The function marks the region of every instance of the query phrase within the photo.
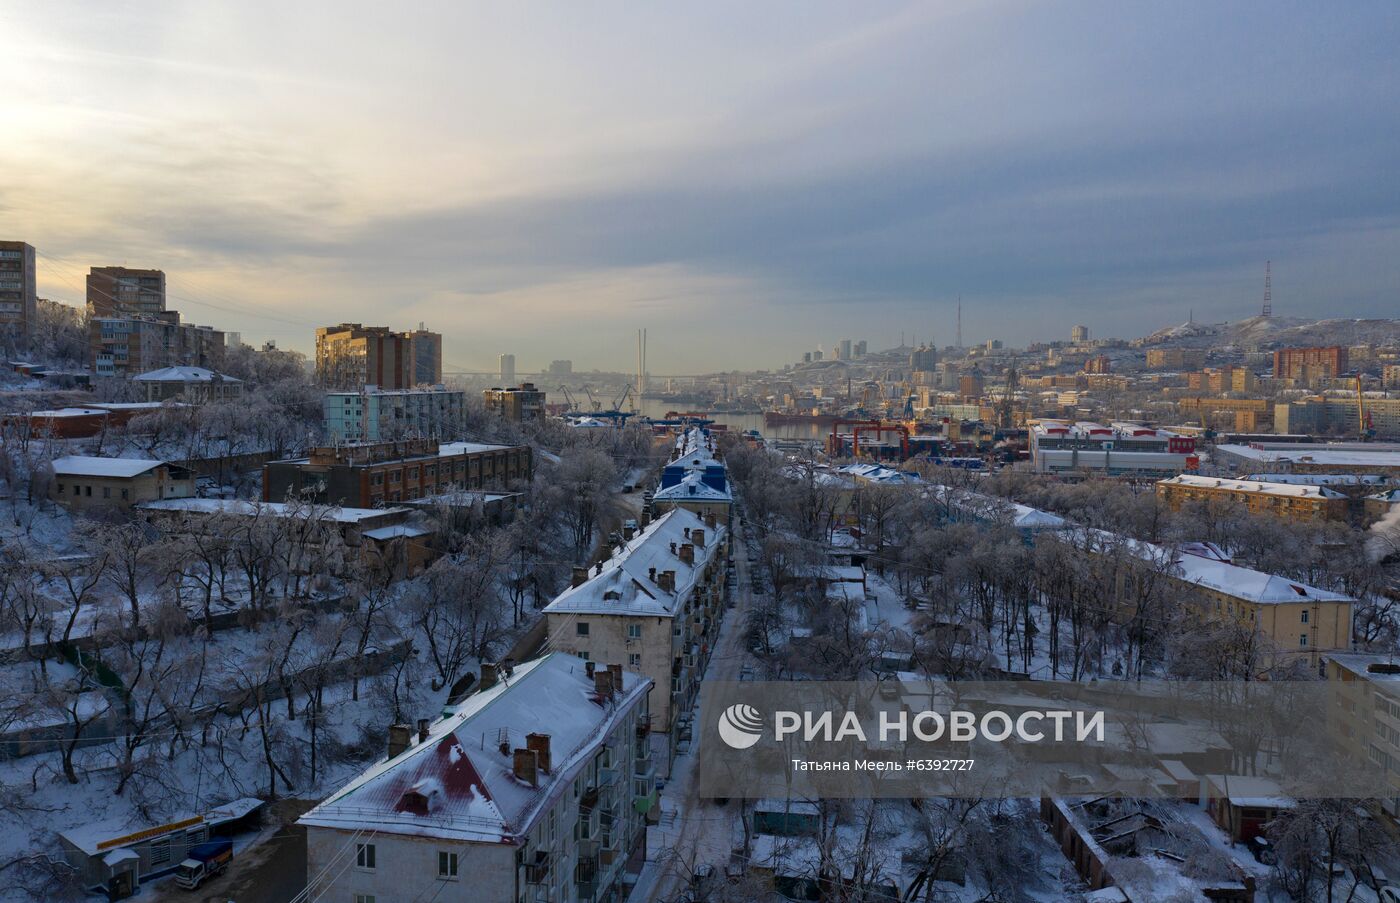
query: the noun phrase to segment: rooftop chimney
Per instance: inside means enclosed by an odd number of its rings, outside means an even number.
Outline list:
[[[650,508],[644,508],[639,519],[639,524],[642,529],[645,529],[650,523],[651,519]]]
[[[588,577],[588,570],[586,566],[574,566],[572,572],[571,587],[578,587],[587,581]]]
[[[657,584],[659,588],[666,592],[674,592],[675,588],[675,570],[666,570],[658,574]]]
[[[607,699],[612,695],[613,689],[613,675],[611,671],[607,670],[595,670],[593,675],[595,692],[600,699]]]
[[[389,727],[388,736],[388,757],[392,759],[406,751],[411,746],[412,728],[409,724],[394,724]]]
[[[704,548],[706,544],[706,534],[703,529],[697,528],[691,531],[690,538],[693,545],[698,548]]]
[[[683,529],[683,534],[685,538],[689,539],[691,530],[688,526]]]
[[[629,542],[634,538],[634,528],[629,525],[623,527],[622,533],[624,541]]]
[[[669,549],[672,554],[677,554],[677,543],[673,541],[669,545]]]
[[[648,570],[648,577],[654,584],[657,580],[657,572],[655,567],[650,567]]]
[[[678,556],[682,562],[690,566],[694,565],[694,554],[695,548],[692,543],[687,542],[680,546],[678,552]]]
[[[420,718],[417,722],[418,743],[426,742],[429,736],[429,719],[424,718]]]
[[[550,739],[550,735],[542,733],[531,733],[526,736],[527,748],[535,753],[539,769],[547,774],[551,772]]]
[[[513,771],[516,778],[534,787],[538,787],[538,771],[539,767],[538,756],[535,750],[527,748],[515,748],[513,755]]]
[[[603,568],[603,562],[599,561],[596,565],[595,574],[597,575],[601,575]]]
[[[495,686],[498,681],[498,673],[496,664],[487,662],[481,662],[481,676],[478,687],[480,691],[485,691]]]
[[[590,660],[585,662],[585,671],[588,679],[592,680],[596,669],[596,663]]]
[[[611,674],[614,691],[620,694],[623,688],[623,669],[620,663],[607,664],[607,671]]]
[[[711,510],[706,512],[704,519],[705,522],[710,529],[715,529],[717,525],[717,521],[716,516],[713,510]]]

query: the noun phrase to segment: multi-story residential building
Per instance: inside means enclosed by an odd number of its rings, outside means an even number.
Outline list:
[[[1349,500],[1345,494],[1321,485],[1219,478],[1187,474],[1181,474],[1156,483],[1156,496],[1174,511],[1191,504],[1239,504],[1256,514],[1266,514],[1293,520],[1345,520],[1348,514]]]
[[[120,266],[91,267],[86,280],[86,302],[91,315],[100,317],[129,316],[151,317],[166,311],[166,278],[163,271],[156,269],[137,269]]]
[[[1360,403],[1354,395],[1314,397],[1295,402],[1277,404],[1275,408],[1275,432],[1282,434],[1308,434],[1358,436],[1368,429],[1374,437],[1391,439],[1400,438],[1400,398],[1365,397]]]
[[[728,525],[733,501],[732,493],[727,481],[727,470],[720,460],[711,435],[699,428],[693,428],[678,436],[671,461],[663,468],[660,484],[652,499],[653,510],[663,512],[680,506],[703,518],[712,515],[719,523]]]
[[[1334,704],[1329,708],[1331,734],[1360,760],[1369,762],[1380,769],[1391,792],[1385,796],[1378,795],[1378,801],[1391,817],[1400,816],[1400,663],[1394,655],[1367,653],[1331,653],[1326,656],[1326,677],[1336,688]]]
[[[930,345],[922,345],[910,352],[909,369],[914,372],[934,371],[937,365],[937,349]]]
[[[1201,371],[1187,374],[1188,390],[1218,395],[1233,392],[1241,393],[1254,391],[1257,387],[1257,381],[1252,370],[1242,367],[1225,367],[1221,368],[1207,368]]]
[[[167,367],[197,367],[216,370],[223,366],[225,346],[223,332],[209,327],[181,322],[178,312],[166,311],[154,316],[134,315],[94,316],[89,319],[89,357],[94,375],[110,377],[132,375]]]
[[[409,389],[422,382],[432,385],[441,383],[442,367],[441,336],[421,328],[413,332],[393,332],[388,327],[366,326],[356,323],[343,323],[336,326],[318,328],[316,334],[316,379],[319,384],[328,388],[355,391],[369,385],[390,390]]]
[[[419,329],[406,333],[409,343],[413,386],[436,386],[442,384],[443,378],[442,336],[438,333],[426,330],[425,325],[420,322]]]
[[[546,393],[536,388],[533,383],[527,382],[515,387],[493,387],[483,391],[483,400],[487,409],[507,420],[519,422],[540,420],[544,417]]]
[[[1337,346],[1326,347],[1286,348],[1274,351],[1273,372],[1276,378],[1294,380],[1306,383],[1337,377],[1349,371],[1348,348]]]
[[[499,446],[462,442],[440,443],[435,439],[414,439],[314,448],[307,457],[266,463],[263,470],[263,500],[281,501],[294,494],[322,504],[372,508],[457,491],[507,487],[516,482],[528,482],[533,476],[533,454],[529,446]]]
[[[1193,396],[1177,400],[1178,411],[1188,419],[1199,421],[1204,427],[1242,432],[1268,431],[1273,427],[1274,403],[1269,399],[1208,397]]]
[[[559,359],[551,362],[549,366],[549,375],[556,377],[566,377],[572,375],[573,369],[573,364],[572,360],[566,359]]]
[[[1205,352],[1201,350],[1175,348],[1149,349],[1146,354],[1146,365],[1148,369],[1198,370],[1203,368],[1205,363]]]
[[[1088,343],[1090,339],[1090,330],[1088,326],[1082,325],[1076,325],[1071,327],[1071,343],[1075,345],[1082,345]]]
[[[0,337],[7,333],[23,336],[27,336],[32,330],[37,318],[37,297],[36,252],[32,246],[23,241],[0,241]]]
[[[133,381],[145,391],[145,401],[159,401],[176,400],[189,404],[201,405],[213,402],[231,401],[241,396],[243,384],[239,379],[200,367],[174,366],[146,372],[133,377]]]
[[[110,458],[79,456],[66,456],[53,460],[54,480],[49,494],[52,499],[67,508],[77,511],[105,508],[127,509],[138,503],[167,499],[193,497],[195,490],[195,474],[182,466],[154,459]]]
[[[338,440],[357,442],[367,441],[372,442],[410,438],[428,438],[447,439],[459,435],[465,410],[465,392],[437,387],[386,391],[371,386],[360,392],[330,392],[323,399],[324,424],[329,437]]]
[[[515,355],[507,353],[499,354],[498,363],[499,376],[503,385],[509,386],[515,384],[516,364]]]
[[[1389,389],[1400,388],[1400,364],[1385,364],[1382,369],[1382,373],[1383,387]]]
[[[593,569],[576,568],[571,586],[545,607],[550,648],[571,653],[589,661],[621,661],[629,671],[640,673],[655,681],[650,707],[654,727],[666,745],[668,772],[685,719],[693,708],[699,683],[717,637],[724,604],[726,529],[713,518],[705,519],[678,507],[666,513],[635,535],[624,535],[624,544]]]
[[[483,665],[479,690],[439,720],[390,727],[390,754],[299,819],[306,831],[308,890],[317,899],[347,901],[435,901],[439,903],[578,903],[624,899],[627,870],[644,860],[646,828],[657,807],[647,705],[651,681],[637,673],[556,653],[516,666]]]
[[[1031,423],[1030,440],[1032,461],[1036,471],[1044,473],[1096,472],[1109,475],[1145,477],[1177,473],[1195,468],[1199,463],[1193,437],[1136,423],[1115,423],[1108,425],[1096,423],[1044,420]]]
[[[1174,549],[1097,531],[1070,532],[1080,538],[1074,544],[1092,556],[1112,556],[1122,551],[1159,570],[1183,596],[1181,601],[1202,620],[1230,622],[1249,627],[1269,644],[1261,650],[1260,671],[1301,659],[1318,668],[1320,653],[1349,650],[1352,645],[1352,622],[1355,598],[1234,564],[1208,544],[1190,544]],[[1128,579],[1126,573],[1118,575],[1120,580]]]

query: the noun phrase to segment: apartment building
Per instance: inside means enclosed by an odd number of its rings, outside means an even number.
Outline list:
[[[209,327],[181,322],[178,312],[166,311],[154,316],[137,315],[94,316],[89,319],[89,362],[95,376],[112,377],[129,376],[167,367],[197,367],[215,370],[222,368],[225,348],[223,332]]]
[[[442,364],[441,335],[421,328],[412,332],[394,332],[387,327],[373,326],[367,327],[357,323],[343,323],[336,326],[318,328],[316,332],[315,370],[317,382],[326,388],[357,391],[370,384],[386,391],[409,389],[421,383],[434,385],[442,382]]]
[[[1210,544],[1187,544],[1175,549],[1096,531],[1083,531],[1076,535],[1094,537],[1078,544],[1092,555],[1107,555],[1122,550],[1159,569],[1182,595],[1182,601],[1204,620],[1230,621],[1252,628],[1271,645],[1274,655],[1264,665],[1285,663],[1303,657],[1314,668],[1320,665],[1320,653],[1350,650],[1351,644],[1354,598],[1234,564]]]
[[[1256,442],[1248,445],[1228,443],[1215,446],[1214,457],[1234,470],[1249,473],[1266,472],[1304,474],[1358,474],[1400,477],[1400,444],[1378,443],[1324,443]]]
[[[1182,474],[1156,483],[1156,496],[1174,511],[1190,504],[1240,504],[1253,514],[1265,514],[1292,520],[1344,520],[1348,517],[1349,500],[1346,494],[1324,486],[1293,482],[1269,482]]]
[[[501,446],[462,442],[442,443],[435,439],[411,439],[314,448],[306,457],[269,462],[263,468],[263,501],[281,501],[293,494],[323,504],[373,508],[461,490],[505,488],[517,482],[527,482],[533,478],[533,455],[530,446]]]
[[[684,508],[704,518],[711,515],[721,524],[728,525],[733,501],[732,492],[728,484],[726,466],[720,461],[711,435],[699,428],[691,428],[677,437],[672,459],[663,469],[660,484],[652,499],[653,509],[659,513],[678,507]]]
[[[32,246],[23,241],[0,241],[0,337],[7,333],[27,337],[37,320],[37,297],[36,252]]]
[[[1201,371],[1188,374],[1187,379],[1188,387],[1191,391],[1204,392],[1216,395],[1232,392],[1241,393],[1254,391],[1257,387],[1257,380],[1253,371],[1243,367],[1226,367],[1222,368],[1207,368]]]
[[[437,386],[404,390],[383,390],[369,385],[361,392],[330,392],[323,399],[324,424],[329,437],[336,440],[356,442],[375,442],[407,438],[446,438],[459,435],[465,411],[465,393]]]
[[[1336,685],[1335,703],[1330,710],[1333,736],[1359,759],[1371,763],[1380,769],[1391,793],[1377,799],[1391,817],[1400,817],[1400,661],[1394,656],[1370,653],[1331,653],[1326,656],[1326,677]]]
[[[50,491],[50,499],[73,511],[84,511],[103,508],[127,509],[139,503],[164,499],[189,498],[195,494],[195,473],[186,467],[154,459],[112,458],[81,456],[63,456],[52,461],[54,479]]]
[[[86,301],[89,313],[93,316],[102,317],[132,316],[151,317],[166,311],[166,278],[163,271],[156,269],[137,269],[120,266],[91,267],[86,280]]]
[[[646,827],[657,806],[647,704],[651,681],[639,674],[557,653],[516,666],[483,664],[479,690],[438,720],[390,727],[389,754],[298,820],[306,828],[308,891],[315,898],[350,902],[432,900],[438,903],[582,903],[625,899],[645,856]]]
[[[576,567],[571,585],[545,608],[550,649],[571,653],[587,661],[615,661],[655,682],[650,705],[654,727],[665,746],[667,771],[692,711],[701,678],[717,637],[724,604],[726,529],[713,518],[704,519],[681,507],[667,512],[636,535],[625,536],[623,545],[592,569]]]
[[[1200,370],[1205,366],[1205,352],[1201,350],[1174,348],[1165,348],[1161,349],[1151,349],[1146,352],[1146,368],[1151,369]]]
[[[1274,418],[1276,434],[1324,435],[1357,437],[1365,430],[1370,430],[1375,438],[1390,439],[1400,438],[1400,398],[1366,397],[1362,403],[1353,394],[1342,396],[1320,396],[1276,405]]]
[[[1275,404],[1270,399],[1248,398],[1224,398],[1217,395],[1205,397],[1199,396],[1182,398],[1177,401],[1177,408],[1181,415],[1208,428],[1238,432],[1253,432],[1272,430]]]
[[[536,421],[544,418],[546,393],[536,388],[533,383],[527,382],[515,387],[493,387],[483,391],[483,400],[488,410],[506,419],[515,422]]]
[[[1305,384],[1325,379],[1336,378],[1349,370],[1348,349],[1340,346],[1325,347],[1287,348],[1276,350],[1273,357],[1273,373],[1276,378],[1292,380]]]

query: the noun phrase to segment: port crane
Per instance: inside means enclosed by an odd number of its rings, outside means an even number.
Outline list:
[[[573,411],[578,409],[578,405],[566,386],[562,384],[558,387],[562,393],[567,403],[567,411]]]

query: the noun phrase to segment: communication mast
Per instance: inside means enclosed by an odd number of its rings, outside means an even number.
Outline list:
[[[1265,318],[1272,318],[1271,289],[1271,261],[1266,261],[1266,272],[1264,286],[1264,294],[1261,317]]]
[[[962,338],[961,307],[961,297],[959,294],[957,306],[957,314],[956,347],[960,349],[963,347]]]

